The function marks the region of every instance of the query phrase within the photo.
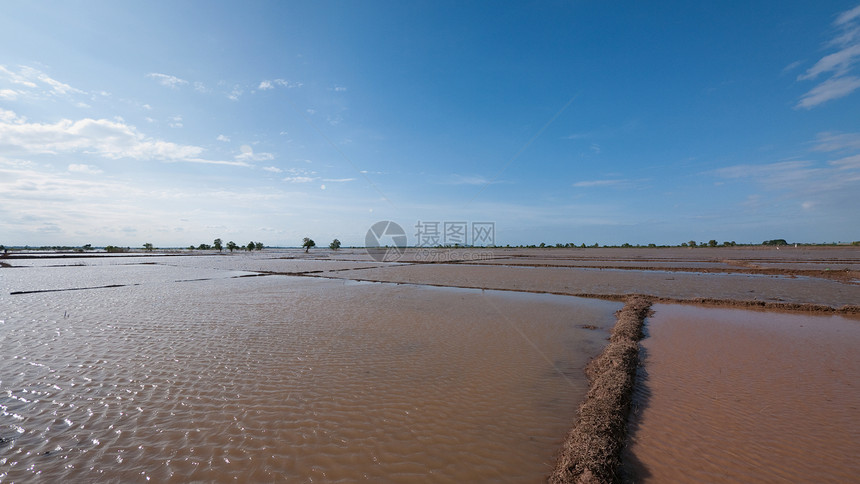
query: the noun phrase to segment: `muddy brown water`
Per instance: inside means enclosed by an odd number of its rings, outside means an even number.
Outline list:
[[[641,343],[644,353],[644,368],[640,368],[634,398],[637,409],[631,417],[630,442],[625,454],[626,471],[637,482],[857,482],[860,469],[860,364],[857,354],[860,343],[860,318],[655,304],[653,316],[646,321],[647,336]]]
[[[581,369],[603,346],[619,303],[558,296],[277,276],[235,278],[236,271],[173,266],[41,267],[2,269],[0,287],[0,481],[87,482],[289,481],[488,482],[541,482],[548,473],[588,386]],[[67,288],[125,281],[137,284],[111,288],[10,295],[15,289]]]

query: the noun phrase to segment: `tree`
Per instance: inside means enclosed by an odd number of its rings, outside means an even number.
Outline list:
[[[246,246],[247,251],[253,251],[255,247],[255,243],[254,241],[250,241]]]
[[[263,243],[261,242],[256,242],[255,245],[256,250],[261,251],[264,247]]]
[[[772,240],[768,240],[763,242],[762,245],[778,246],[783,245],[781,246],[788,245],[787,241],[784,239],[774,239]]]
[[[315,242],[311,239],[307,237],[306,236],[303,240],[302,248],[303,246],[305,249],[305,251],[307,254],[310,248],[316,246]]]
[[[92,249],[92,245],[90,244],[86,244],[81,248],[85,251],[93,250]]]
[[[719,244],[718,243],[716,240],[712,239],[708,242],[708,246],[711,247],[715,247]]]
[[[220,238],[216,238],[213,243],[214,248],[218,250],[220,253],[222,250],[222,241]]]
[[[336,237],[330,244],[329,246],[331,250],[337,250],[340,248],[341,244],[341,243]]]
[[[697,247],[697,242],[694,240],[692,240],[688,242],[689,247],[693,247],[693,248]]]
[[[154,244],[146,242],[148,243],[143,244],[144,249],[150,252],[153,250],[153,245]]]
[[[228,250],[232,253],[238,246],[233,241],[229,241],[226,246]]]

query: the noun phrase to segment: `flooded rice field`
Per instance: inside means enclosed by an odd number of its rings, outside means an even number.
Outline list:
[[[0,275],[0,481],[112,481],[116,482],[333,481],[337,480],[539,482],[547,475],[587,387],[582,367],[602,349],[620,303],[561,296],[373,283],[278,275],[248,277],[253,266],[267,261],[226,257],[213,265],[211,258],[160,258],[63,261],[64,267],[6,267]]]
[[[642,362],[634,395],[634,405],[639,408],[631,414],[630,445],[626,452],[627,472],[637,482],[855,482],[860,474],[860,362],[856,355],[860,344],[860,318],[853,316],[828,316],[657,304],[646,324],[647,336],[642,341]]]
[[[860,423],[858,416],[860,365],[853,353],[860,344],[860,251],[853,248],[600,249],[468,249],[407,251],[398,262],[378,262],[364,250],[312,251],[270,248],[260,253],[194,253],[9,256],[0,262],[0,481],[218,482],[233,481],[541,482],[547,477],[586,393],[585,364],[603,349],[621,303],[577,296],[622,300],[629,294],[642,294],[660,302],[694,302],[740,307],[765,302],[771,307],[822,312],[770,312],[657,303],[647,321],[624,471],[638,482],[846,482],[859,475]]]

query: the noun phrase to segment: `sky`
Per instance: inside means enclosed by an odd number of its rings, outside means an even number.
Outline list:
[[[493,226],[494,244],[679,244],[688,240],[751,243],[780,238],[793,242],[842,242],[860,240],[860,4],[856,1],[740,1],[710,2],[498,1],[234,2],[203,1],[6,1],[0,18],[0,245],[64,245],[185,247],[215,240],[260,241],[269,246],[298,246],[307,235],[323,246],[336,237],[346,246],[363,246],[369,227],[385,219],[401,224],[412,246],[435,228]]]

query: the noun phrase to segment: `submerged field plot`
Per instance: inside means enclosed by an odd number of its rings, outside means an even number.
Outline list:
[[[267,250],[257,254],[203,255],[162,254],[144,257],[8,257],[0,271],[0,347],[4,355],[0,384],[0,475],[5,481],[31,478],[142,481],[230,480],[238,475],[257,480],[345,480],[539,482],[547,478],[588,390],[585,365],[603,349],[618,310],[631,293],[656,303],[645,325],[641,366],[635,384],[629,441],[622,442],[624,467],[609,474],[634,480],[780,480],[789,471],[773,469],[790,459],[798,472],[837,480],[857,473],[849,457],[857,454],[857,367],[845,351],[858,346],[860,250],[854,249],[723,249],[467,249],[406,252],[398,262],[377,262],[361,250]],[[695,464],[707,474],[697,475],[682,452],[692,450],[723,473]],[[669,440],[653,429],[672,428],[666,421],[688,429]],[[816,452],[786,451],[792,444],[816,446]],[[734,446],[737,438],[754,443],[752,448]],[[747,418],[764,425],[759,429],[744,424]],[[778,375],[774,381],[750,371]]]

